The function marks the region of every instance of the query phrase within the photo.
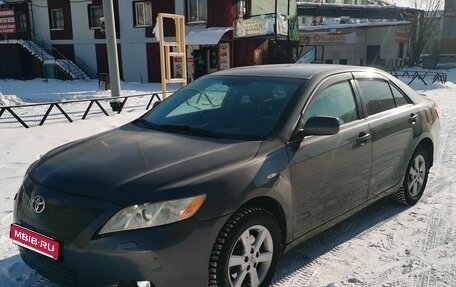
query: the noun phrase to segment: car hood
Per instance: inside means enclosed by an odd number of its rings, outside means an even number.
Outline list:
[[[237,141],[190,136],[143,129],[130,124],[120,128],[57,148],[44,156],[29,173],[30,177],[36,182],[63,192],[115,201],[125,201],[120,199],[126,196],[118,193],[125,193],[130,198],[140,192],[144,198],[144,193],[158,193],[171,187],[187,184],[219,169],[252,159],[259,149],[261,142],[257,141]]]

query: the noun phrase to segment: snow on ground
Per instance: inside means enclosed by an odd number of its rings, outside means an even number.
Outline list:
[[[110,91],[101,90],[97,80],[83,80],[65,81],[53,79],[36,79],[28,81],[23,81],[8,79],[0,79],[0,92],[5,96],[10,95],[14,95],[24,102],[39,102],[60,101],[82,99],[97,97],[110,97]],[[121,82],[122,97],[130,95],[148,93],[161,90],[160,84],[155,83],[149,84],[128,82]]]
[[[381,200],[347,220],[301,245],[284,256],[275,277],[273,287],[312,286],[332,287],[343,286],[417,286],[421,287],[442,286],[456,286],[456,179],[452,177],[456,172],[456,69],[447,71],[449,82],[443,84],[425,85],[416,81],[412,86],[437,101],[441,112],[442,125],[440,153],[431,172],[425,195],[417,205],[409,208],[400,206],[388,199]],[[148,98],[128,105],[121,114],[110,113],[109,117],[104,116],[98,109],[94,109],[87,120],[80,120],[80,116],[85,108],[77,105],[71,106],[71,115],[75,122],[69,125],[64,117],[54,112],[44,126],[26,129],[17,124],[12,116],[6,113],[0,119],[0,286],[34,286],[38,287],[55,286],[25,265],[17,254],[17,247],[10,242],[8,231],[12,220],[13,197],[20,185],[26,169],[36,158],[55,147],[76,139],[87,136],[122,125],[144,113]],[[106,92],[98,90],[98,82],[69,82],[36,80],[23,82],[10,80],[0,81],[0,93],[15,101],[48,101],[56,98],[64,100],[91,96],[90,91],[96,96],[109,96]],[[135,84],[124,83],[122,87],[131,89],[122,93],[146,93],[160,89],[157,85]],[[26,118],[32,126],[38,122],[39,116]],[[43,112],[37,107],[23,114],[37,113],[42,116]]]

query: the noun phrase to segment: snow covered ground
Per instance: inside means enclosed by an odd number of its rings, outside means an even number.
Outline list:
[[[449,83],[426,86],[417,82],[412,86],[437,101],[441,112],[442,127],[440,151],[430,175],[428,186],[422,199],[416,206],[408,208],[400,206],[385,198],[338,225],[300,246],[282,258],[273,287],[310,286],[335,287],[340,286],[456,286],[456,180],[453,176],[456,172],[456,69],[448,71]],[[84,107],[75,105],[70,108],[75,122],[70,125],[63,116],[53,112],[49,121],[43,127],[22,128],[6,111],[0,120],[0,286],[34,286],[39,287],[54,286],[25,265],[17,254],[17,248],[10,241],[8,234],[12,218],[13,197],[20,185],[26,169],[36,158],[55,147],[73,140],[113,128],[128,122],[144,113],[148,98],[128,105],[121,114],[110,113],[108,118],[95,108],[87,120],[80,120]],[[0,80],[0,101],[8,102],[66,100],[83,97],[100,96],[110,96],[105,92],[98,91],[98,82],[68,82],[35,80],[26,82]],[[122,89],[129,89],[124,94],[148,93],[159,90],[158,85],[124,83]],[[42,107],[22,112],[24,114],[43,114]],[[28,116],[27,120],[34,126],[38,123],[38,117]]]

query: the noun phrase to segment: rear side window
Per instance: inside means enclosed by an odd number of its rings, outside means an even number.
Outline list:
[[[368,115],[372,115],[391,109],[395,108],[395,104],[393,96],[391,92],[390,87],[388,82],[382,80],[372,79],[358,79],[358,82],[364,102],[366,106]]]
[[[310,117],[317,116],[329,116],[337,118],[340,124],[344,124],[358,119],[358,115],[353,92],[351,85],[348,81],[344,81],[332,85],[319,92],[306,110],[303,119],[304,124]]]
[[[398,107],[401,106],[405,105],[409,103],[407,99],[405,97],[395,86],[391,85],[390,85],[396,104]]]

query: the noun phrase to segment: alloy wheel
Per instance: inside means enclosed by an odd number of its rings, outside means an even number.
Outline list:
[[[408,180],[408,187],[410,195],[415,196],[419,195],[423,186],[425,180],[426,172],[426,163],[425,159],[422,155],[418,154],[415,158],[413,163],[410,168]]]
[[[228,265],[229,282],[231,287],[238,287],[247,286],[256,287],[260,285],[266,276],[270,268],[273,258],[273,239],[268,229],[260,225],[254,225],[243,232],[237,240],[230,254]]]

